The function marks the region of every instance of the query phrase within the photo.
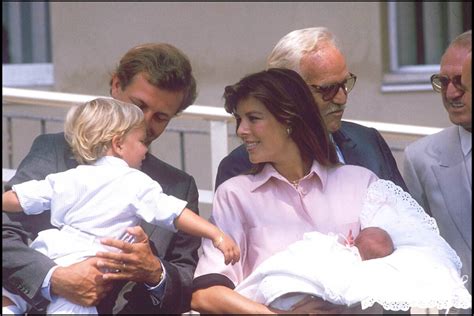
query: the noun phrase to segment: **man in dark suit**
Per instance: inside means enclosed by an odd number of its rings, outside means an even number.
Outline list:
[[[42,312],[53,296],[62,296],[75,303],[87,306],[97,305],[99,313],[181,313],[189,310],[192,280],[197,260],[197,250],[200,245],[200,239],[181,232],[173,233],[144,222],[133,229],[136,241],[133,245],[120,240],[110,240],[105,244],[121,249],[119,253],[106,253],[66,267],[58,267],[51,259],[28,247],[28,240],[34,239],[39,231],[51,228],[49,211],[39,215],[33,216],[2,214],[3,222],[2,234],[3,240],[2,285],[9,290],[22,296],[32,307],[31,312]],[[171,119],[195,101],[196,85],[189,60],[179,49],[167,44],[145,44],[133,48],[124,55],[111,79],[111,96],[119,100],[136,104],[143,110],[147,127],[147,145],[159,137]],[[15,175],[7,185],[7,190],[14,184],[33,179],[44,179],[46,175],[66,170],[77,166],[63,133],[42,135],[36,138],[29,153],[21,163]],[[194,179],[187,174],[165,163],[148,153],[141,170],[160,183],[165,193],[188,201],[187,207],[198,213],[198,192]],[[118,263],[127,267],[118,273],[103,273],[103,268],[116,269]]]
[[[338,47],[334,36],[325,27],[315,27],[293,31],[283,37],[275,46],[267,61],[267,68],[284,68],[291,69],[299,73],[310,87],[316,102],[324,118],[327,128],[331,135],[341,162],[365,167],[377,174],[380,178],[390,180],[407,191],[407,189],[390,149],[378,131],[372,128],[368,128],[357,124],[341,121],[347,99],[347,95],[355,84],[356,76],[348,71],[344,57]],[[250,169],[251,165],[245,148],[242,144],[221,161],[216,179],[216,188],[226,180]]]

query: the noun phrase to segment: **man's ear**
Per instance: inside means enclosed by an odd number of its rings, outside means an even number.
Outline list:
[[[110,93],[113,98],[117,98],[117,97],[121,92],[122,91],[119,78],[118,77],[115,73],[112,77],[111,85],[110,89]]]
[[[121,157],[122,151],[122,137],[121,137],[117,135],[112,138],[111,147],[114,153],[115,154],[119,157]]]

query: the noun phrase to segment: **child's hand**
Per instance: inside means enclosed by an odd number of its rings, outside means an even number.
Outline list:
[[[225,262],[226,265],[230,263],[234,264],[238,261],[240,260],[240,250],[239,248],[232,238],[227,235],[223,233],[219,237],[214,240],[213,241],[213,246],[217,248],[224,254]]]

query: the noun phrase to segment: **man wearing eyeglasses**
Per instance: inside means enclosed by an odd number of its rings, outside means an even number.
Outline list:
[[[450,120],[455,125],[445,129],[438,133],[422,138],[411,144],[405,150],[404,173],[407,185],[411,194],[426,211],[436,219],[442,237],[455,249],[461,260],[462,264],[461,274],[468,276],[466,288],[472,293],[471,273],[472,267],[472,177],[471,157],[472,143],[472,113],[470,105],[471,100],[466,102],[465,94],[466,86],[461,83],[462,64],[472,47],[472,31],[467,31],[453,40],[442,56],[440,66],[440,73],[432,76],[431,80],[434,91],[439,92]]]
[[[267,61],[267,68],[284,68],[291,69],[299,73],[308,84],[326,124],[336,148],[339,158],[342,163],[357,165],[365,167],[377,174],[380,178],[390,180],[407,190],[390,149],[380,134],[377,130],[341,120],[346,106],[348,94],[354,86],[357,77],[348,70],[345,59],[337,45],[334,35],[322,26],[292,31],[284,36],[275,46]],[[225,180],[249,170],[251,166],[244,145],[238,147],[220,162],[216,179],[216,188]]]

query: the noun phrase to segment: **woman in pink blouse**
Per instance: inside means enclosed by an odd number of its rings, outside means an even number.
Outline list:
[[[308,86],[296,72],[285,69],[270,69],[246,77],[236,84],[225,88],[225,109],[236,117],[237,133],[244,143],[254,166],[250,174],[237,176],[226,181],[217,189],[213,203],[212,220],[225,232],[234,238],[241,250],[241,261],[232,266],[224,265],[220,253],[207,241],[203,241],[203,250],[195,275],[195,289],[192,299],[192,309],[201,312],[230,313],[270,313],[278,311],[249,299],[232,290],[264,260],[302,238],[305,233],[313,231],[346,235],[351,231],[357,235],[360,229],[359,214],[369,185],[379,178],[369,170],[358,166],[341,165],[338,161],[337,154],[325,128],[324,122]],[[316,299],[303,301],[293,312],[302,311],[340,311],[342,307],[329,304]],[[339,93],[346,93],[341,85]]]
[[[463,285],[464,279],[460,276],[461,263],[459,257],[440,235],[436,223],[407,193],[390,181],[379,180],[373,172],[363,167],[339,164],[334,147],[326,131],[323,120],[309,88],[296,72],[284,69],[270,69],[243,78],[240,82],[225,89],[225,109],[234,115],[237,121],[237,134],[243,140],[254,168],[247,174],[231,178],[218,187],[213,204],[212,220],[241,247],[241,260],[234,265],[225,265],[220,252],[207,240],[203,240],[203,250],[195,274],[191,308],[202,313],[309,313],[313,314],[374,312],[381,313],[381,308],[396,311],[417,307],[457,308],[466,309],[471,307],[471,296]],[[362,262],[363,269],[351,274],[350,264],[339,257],[332,264],[328,252],[321,251],[320,243],[312,246],[303,242],[314,233],[337,236],[348,236],[351,230],[355,239],[363,227],[381,227],[392,237],[395,251],[387,257]],[[344,83],[316,88],[321,92],[332,89],[340,94],[346,93]],[[246,290],[244,286],[263,270],[262,279]],[[284,305],[275,304],[275,298],[290,298]],[[331,270],[333,277],[321,271],[322,266]],[[323,292],[312,285],[322,285]],[[340,301],[352,296],[352,300]],[[345,291],[349,285],[352,292]]]

